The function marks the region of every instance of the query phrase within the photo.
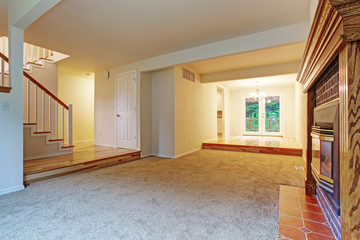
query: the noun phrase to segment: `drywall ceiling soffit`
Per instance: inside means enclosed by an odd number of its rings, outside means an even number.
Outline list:
[[[63,62],[76,67],[82,67],[92,71],[125,64],[210,43],[254,33],[308,21],[309,17],[309,1],[299,0],[278,0],[274,1],[262,0],[226,0],[222,1],[212,0],[201,0],[197,1],[189,0],[178,1],[158,0],[151,1],[145,0],[134,1],[130,0],[108,0],[104,1],[92,0],[62,0],[60,3],[25,30],[25,40],[30,43],[52,49],[73,56]]]
[[[269,48],[262,49],[221,57],[200,61],[195,62],[187,64],[189,66],[197,72],[201,74],[206,74],[233,70],[238,69],[243,69],[254,68],[264,66],[274,65],[301,61],[305,47],[306,43],[305,41],[302,42]]]
[[[236,80],[264,77],[282,75],[292,74],[297,73],[300,64],[300,61],[293,62],[271,65],[261,66],[250,68],[246,68],[238,69],[227,71],[204,74],[201,74],[201,79],[202,83],[220,82]]]
[[[256,78],[251,78],[247,79],[237,80],[223,82],[219,82],[218,84],[225,88],[232,90],[239,89],[247,89],[252,88],[254,89],[258,87],[260,88],[263,87],[268,87],[289,86],[293,86],[295,83],[297,74],[295,73],[293,74],[289,74],[272,76]]]

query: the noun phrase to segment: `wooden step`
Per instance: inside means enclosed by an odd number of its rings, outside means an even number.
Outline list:
[[[34,132],[34,134],[49,134],[52,132],[50,131],[38,131]]]
[[[65,145],[60,148],[65,148],[63,149],[68,148],[74,148],[76,146],[72,145],[72,146]]]
[[[35,123],[23,123],[24,126],[35,125],[37,124]]]
[[[65,139],[50,139],[49,142],[63,141]]]
[[[231,144],[209,143],[203,143],[203,149],[223,150],[230,151],[248,152],[257,153],[277,154],[281,155],[302,156],[302,149],[295,148],[273,147],[259,146],[239,145]]]
[[[43,65],[35,62],[27,62],[26,65],[31,64],[39,66],[41,66]]]
[[[25,161],[24,164],[24,185],[27,186],[31,183],[52,178],[54,178],[70,174],[87,171],[94,169],[110,166],[123,163],[140,159],[140,151],[134,150],[121,150],[114,148],[95,146],[95,148],[101,148],[101,152],[93,149],[81,149],[75,154],[71,154],[62,156],[45,158]]]
[[[54,60],[46,58],[40,58],[40,60],[46,60],[47,61],[54,62]]]
[[[11,87],[6,87],[0,86],[0,92],[6,93],[10,93],[12,89]]]

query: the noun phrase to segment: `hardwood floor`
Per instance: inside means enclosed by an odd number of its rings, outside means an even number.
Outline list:
[[[235,151],[250,152],[261,153],[266,153],[286,155],[302,156],[302,149],[298,142],[297,142],[295,138],[276,137],[254,136],[230,136],[232,137],[219,138],[206,141],[202,144],[204,149],[226,150]]]
[[[94,142],[78,143],[71,154],[60,156],[24,161],[24,179],[25,185],[29,185],[32,182],[77,172],[113,165],[138,159],[140,159],[140,151],[128,149],[121,149],[94,145]]]

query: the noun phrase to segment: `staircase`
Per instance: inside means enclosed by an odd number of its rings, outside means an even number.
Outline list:
[[[23,74],[24,78],[24,92],[23,96],[24,102],[24,160],[30,160],[39,158],[69,154],[73,152],[73,135],[72,112],[72,104],[67,105],[30,75],[33,67],[44,67],[46,62],[54,62],[69,56],[60,53],[54,52],[50,50],[24,43],[24,60],[23,65],[24,69]],[[11,80],[9,77],[9,65],[7,47],[7,38],[3,36],[0,40],[0,92],[11,94]]]

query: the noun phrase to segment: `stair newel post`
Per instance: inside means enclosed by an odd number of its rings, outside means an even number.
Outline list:
[[[36,125],[35,126],[35,131],[37,131],[37,85],[35,85],[34,88],[34,111],[35,115],[34,118],[35,116],[35,121]]]
[[[67,121],[68,120],[67,125],[68,135],[67,133],[68,141],[68,146],[73,146],[73,121],[72,121],[73,119],[72,104],[69,104],[68,107],[69,107],[68,112],[68,117]]]
[[[58,104],[55,100],[55,139],[59,139],[58,136]]]
[[[5,59],[1,58],[1,86],[4,86],[4,79],[5,69],[4,60]]]
[[[27,83],[26,85],[27,89],[27,123],[30,123],[31,119],[30,118],[30,81],[27,77],[26,79]]]

